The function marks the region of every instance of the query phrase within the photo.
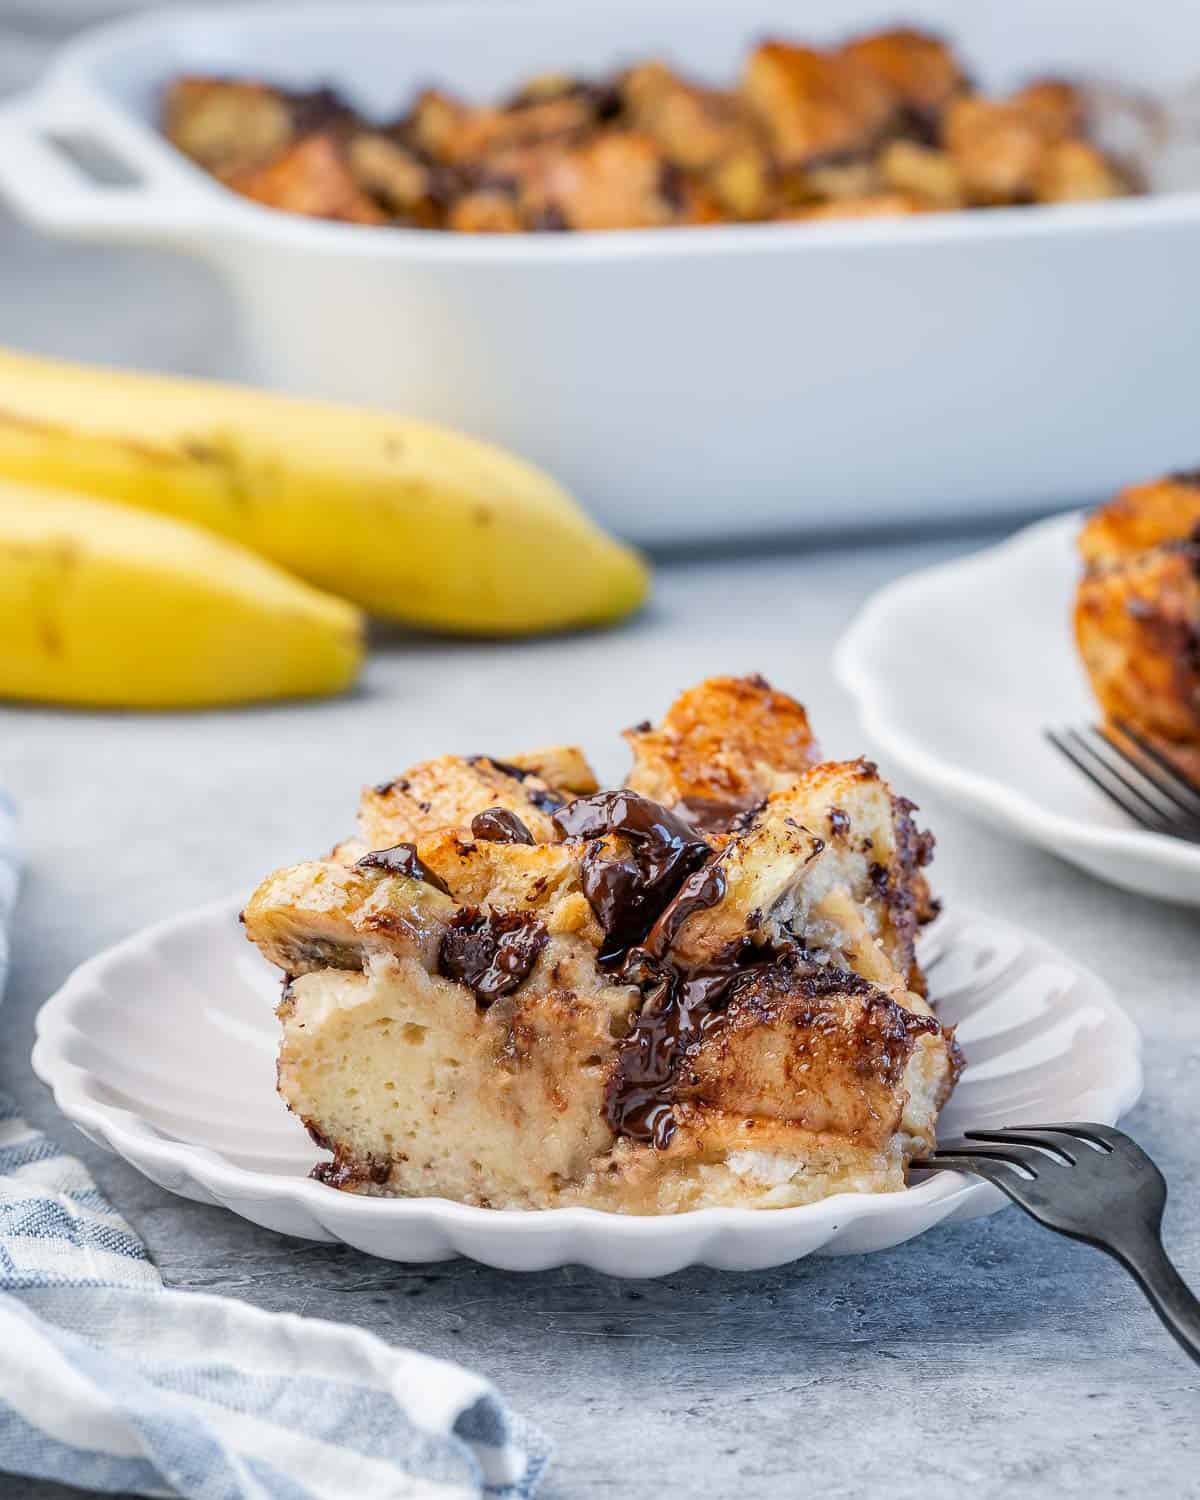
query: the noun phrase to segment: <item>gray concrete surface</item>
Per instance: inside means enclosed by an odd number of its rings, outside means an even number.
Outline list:
[[[0,1016],[0,1087],[15,1094],[32,1120],[85,1157],[104,1189],[146,1239],[169,1285],[238,1295],[261,1306],[338,1318],[483,1370],[557,1441],[545,1500],[614,1495],[920,1500],[1200,1495],[1199,1373],[1168,1340],[1123,1274],[1094,1252],[1050,1236],[1011,1210],[871,1257],[809,1261],[761,1275],[701,1271],[627,1284],[575,1268],[530,1277],[498,1273],[465,1262],[406,1269],[344,1249],[290,1241],[169,1195],[82,1140],[56,1112],[28,1066],[35,1011],[78,961],[146,922],[253,883],[265,869],[327,846],[347,827],[357,787],[432,751],[508,747],[563,737],[582,739],[614,776],[623,766],[615,729],[661,708],[673,687],[714,671],[760,670],[804,697],[831,752],[865,748],[827,668],[831,644],[861,599],[881,581],[974,544],[959,540],[664,566],[652,610],[620,633],[520,645],[468,646],[391,636],[379,643],[361,693],[339,702],[222,714],[139,717],[0,709],[0,778],[22,802],[31,864],[19,910],[13,982]],[[935,877],[942,893],[1024,923],[1106,974],[1146,1035],[1147,1094],[1129,1124],[1166,1171],[1172,1187],[1167,1240],[1186,1276],[1200,1284],[1200,925],[1195,914],[1127,896],[969,823],[927,794],[922,807],[941,839]],[[225,369],[232,331],[220,288],[199,268],[154,257],[48,246],[0,222],[0,343],[215,374]],[[102,0],[0,2],[0,80],[19,81],[70,19],[118,8]],[[57,1500],[77,1492],[0,1476],[2,1500]]]

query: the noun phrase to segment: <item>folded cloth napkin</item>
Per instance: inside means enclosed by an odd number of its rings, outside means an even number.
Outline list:
[[[101,1195],[82,1165],[20,1119],[10,1101],[0,1094],[0,1471],[54,1479],[89,1490],[217,1500],[445,1500],[487,1495],[522,1500],[534,1493],[547,1460],[547,1446],[536,1429],[510,1413],[488,1381],[452,1364],[390,1346],[372,1335],[323,1320],[265,1313],[235,1300],[165,1289],[140,1240]],[[0,992],[7,961],[7,921],[16,895],[17,861],[12,811],[0,793]]]

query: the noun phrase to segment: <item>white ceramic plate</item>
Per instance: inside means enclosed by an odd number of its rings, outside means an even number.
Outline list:
[[[1116,885],[1153,897],[1200,905],[1200,847],[1139,829],[1044,741],[1044,728],[1092,723],[1098,714],[1072,641],[1071,607],[1080,565],[1073,544],[1082,516],[1074,514],[1035,524],[998,546],[967,558],[910,575],[880,591],[868,602],[839,645],[835,659],[836,674],[855,699],[864,728],[887,759],[889,773],[901,768],[971,814],[1042,847]]]
[[[534,1270],[575,1262],[627,1277],[665,1274],[695,1263],[742,1271],[782,1264],[816,1251],[848,1253],[887,1248],[942,1222],[981,1216],[1004,1204],[996,1189],[956,1173],[932,1174],[901,1194],[837,1196],[811,1206],[773,1211],[719,1208],[654,1218],[633,1218],[586,1209],[489,1211],[440,1199],[376,1199],[345,1194],[306,1177],[320,1153],[275,1093],[278,977],[247,943],[237,922],[238,903],[225,900],[152,927],[82,965],[40,1013],[33,1065],[61,1108],[92,1140],[113,1150],[161,1186],[197,1201],[220,1204],[271,1230],[311,1239],[342,1241],[382,1258],[422,1262],[463,1254],[498,1268]],[[960,912],[941,918],[923,939],[922,956],[944,1019],[956,1023],[969,1064],[944,1117],[944,1128],[1087,1119],[1111,1123],[1138,1098],[1141,1087],[1138,1034],[1102,982],[1048,946],[1006,924]]]

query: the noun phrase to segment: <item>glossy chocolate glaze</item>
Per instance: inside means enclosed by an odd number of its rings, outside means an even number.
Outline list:
[[[687,877],[697,872],[713,854],[710,846],[689,822],[640,794],[625,789],[600,792],[574,801],[554,816],[556,831],[565,839],[599,840],[608,835],[622,835],[629,847],[623,854],[596,843],[583,857],[582,888],[606,936],[599,955],[601,963],[617,962],[630,947],[642,942]]]
[[[651,927],[644,944],[645,951],[655,957],[664,957],[686,919],[696,912],[716,905],[725,896],[727,885],[722,865],[723,851],[711,853],[705,864],[684,879],[678,890]]]
[[[479,840],[499,843],[532,845],[534,840],[527,827],[516,814],[502,807],[492,807],[474,816],[470,824],[472,836]]]
[[[360,869],[379,869],[394,874],[401,874],[423,881],[441,892],[450,894],[444,881],[425,865],[418,855],[414,844],[403,842],[387,849],[372,851],[355,862]]]
[[[699,832],[709,835],[743,831],[754,819],[765,803],[758,799],[741,800],[699,796],[681,798],[673,807],[675,814],[684,818]]]
[[[606,935],[599,962],[615,968],[622,981],[639,986],[644,996],[641,1012],[618,1049],[616,1067],[606,1092],[606,1115],[613,1132],[665,1148],[675,1131],[672,1103],[679,1070],[689,1048],[715,1020],[734,987],[755,965],[775,959],[747,942],[736,944],[714,965],[687,971],[665,957],[683,922],[695,912],[715,905],[725,895],[724,850],[714,849],[700,834],[697,820],[628,790],[601,792],[572,803],[555,817],[556,829],[566,838],[598,839],[616,834],[628,841],[629,853],[613,855],[597,844],[584,858],[584,891]],[[746,806],[724,803],[707,808],[709,824],[728,824],[748,813]]]
[[[439,953],[439,973],[471,988],[479,1004],[485,1007],[518,987],[527,976],[548,939],[545,927],[534,917],[517,913],[482,913],[477,908],[463,907],[451,920],[442,940]]]

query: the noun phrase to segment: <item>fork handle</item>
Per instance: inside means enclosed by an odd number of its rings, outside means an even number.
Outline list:
[[[1193,1360],[1200,1364],[1200,1302],[1187,1285],[1168,1256],[1159,1236],[1149,1230],[1127,1240],[1093,1241],[1122,1264],[1136,1280],[1166,1328]]]

